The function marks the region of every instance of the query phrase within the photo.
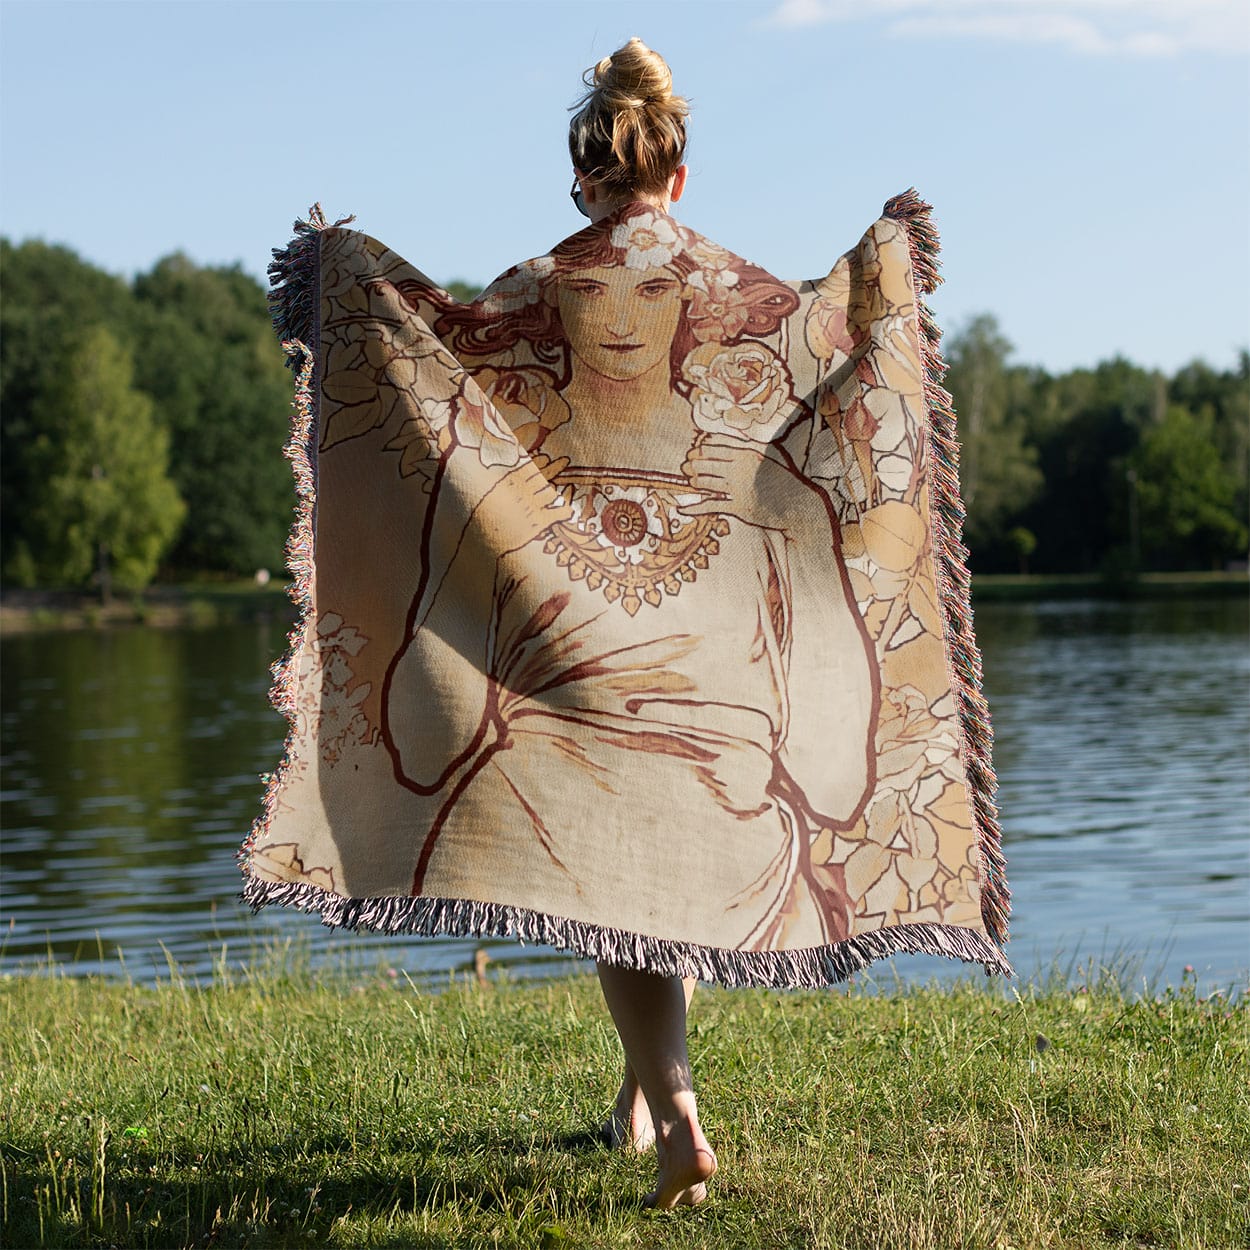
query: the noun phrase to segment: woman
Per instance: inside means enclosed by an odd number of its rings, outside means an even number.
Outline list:
[[[672,96],[667,66],[635,39],[595,68],[594,83],[569,131],[578,193],[593,226],[554,248],[550,267],[518,266],[467,308],[414,280],[397,284],[501,413],[517,412],[521,456],[487,415],[476,430],[461,399],[456,436],[510,469],[466,518],[461,492],[434,482],[424,580],[412,602],[408,642],[395,654],[382,696],[387,742],[401,783],[442,800],[418,860],[412,893],[473,898],[457,867],[489,858],[502,879],[541,875],[546,908],[558,916],[601,917],[608,898],[630,891],[637,856],[665,856],[679,868],[693,930],[702,912],[740,915],[733,942],[749,948],[792,911],[796,890],[821,896],[822,944],[847,937],[851,908],[837,882],[814,872],[806,852],[818,830],[845,828],[858,817],[868,793],[875,692],[866,633],[841,576],[838,523],[826,495],[807,479],[786,449],[787,431],[811,420],[783,363],[765,344],[800,303],[793,289],[684,231],[666,212],[684,190],[684,102]],[[717,1161],[700,1128],[685,1047],[685,1013],[694,982],[598,963],[600,978],[626,1053],[626,1076],[606,1131],[612,1142],[657,1149],[661,1173],[651,1201],[662,1207],[700,1202]],[[426,732],[432,674],[451,638],[486,662],[456,670],[455,728],[433,748]],[[608,869],[578,863],[575,835],[587,819],[638,831]],[[687,830],[669,828],[668,795],[700,792],[704,806]],[[547,397],[539,420],[516,397],[528,385]],[[740,628],[707,633],[710,604]],[[857,665],[822,666],[820,653],[859,653]],[[832,743],[824,732],[833,706],[846,732]],[[500,552],[493,580],[481,576],[485,551]],[[728,870],[718,873],[704,855],[714,841]],[[790,686],[791,666],[822,678]],[[568,645],[593,631],[593,650]]]
[[[676,222],[667,210],[684,190],[685,108],[660,57],[635,40],[599,64],[569,133],[577,199],[592,221],[545,256],[510,269],[474,302],[462,306],[379,241],[312,215],[274,262],[276,324],[303,365],[291,453],[302,499],[289,551],[303,613],[273,693],[290,720],[287,748],[243,852],[247,900],[316,909],[327,924],[402,932],[520,936],[593,958],[626,1055],[625,1077],[605,1133],[624,1148],[656,1145],[660,1174],[650,1201],[663,1207],[701,1202],[717,1160],[700,1127],[684,1037],[693,976],[730,985],[823,986],[899,950],[962,958],[1011,974],[1002,952],[1008,901],[994,808],[990,742],[959,542],[954,418],[937,381],[936,332],[917,297],[935,285],[936,236],[914,191],[894,198],[856,246],[819,282],[786,284]]]

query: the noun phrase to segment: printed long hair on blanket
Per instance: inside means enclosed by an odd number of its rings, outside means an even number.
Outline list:
[[[571,354],[568,337],[561,320],[557,279],[590,269],[624,267],[636,276],[635,286],[646,286],[647,276],[661,283],[671,278],[681,283],[682,307],[669,352],[673,389],[689,394],[691,385],[682,368],[693,349],[708,341],[730,344],[748,336],[763,338],[776,332],[782,320],[797,309],[799,301],[794,289],[756,266],[739,262],[729,285],[724,274],[736,258],[723,249],[693,241],[692,233],[672,222],[672,238],[655,238],[650,230],[640,246],[635,242],[646,227],[609,232],[582,231],[554,247],[547,261],[517,265],[491,284],[473,304],[464,305],[436,287],[410,279],[396,287],[459,358],[491,357],[522,344],[535,354],[536,361],[552,366],[551,385],[561,389],[570,382]],[[639,271],[640,260],[663,262]],[[679,239],[690,244],[677,250],[667,246]]]
[[[935,282],[927,209],[909,192],[820,283],[786,284],[643,205],[633,205],[507,273],[470,305],[460,305],[379,243],[350,231],[305,229],[279,262],[281,330],[306,320],[309,290],[319,291],[318,529],[315,591],[282,675],[292,736],[244,854],[249,900],[309,906],[328,922],[423,932],[509,932],[640,967],[713,976],[728,983],[821,984],[893,950],[926,950],[1010,971],[993,942],[1005,938],[1006,895],[993,804],[988,738],[959,541],[952,415],[942,404],[936,330],[916,294]],[[383,558],[367,559],[379,524],[392,532]],[[691,883],[674,902],[674,876]]]

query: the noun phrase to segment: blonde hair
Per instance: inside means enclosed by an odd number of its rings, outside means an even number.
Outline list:
[[[672,94],[672,75],[664,59],[636,37],[582,75],[587,91],[573,107],[578,110],[570,122],[569,149],[574,165],[612,195],[662,192],[685,156],[687,100]]]

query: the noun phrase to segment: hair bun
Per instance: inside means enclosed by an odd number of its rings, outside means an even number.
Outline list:
[[[634,36],[619,50],[601,60],[582,77],[587,89],[570,124],[569,147],[575,167],[591,175],[613,193],[654,192],[662,189],[683,159],[686,140],[685,121],[689,110],[685,99],[673,94],[671,72],[663,57]]]
[[[648,48],[639,38],[634,37],[618,51],[598,62],[593,71],[593,78],[587,85],[610,96],[613,108],[640,108],[650,104],[666,105],[672,98],[672,74],[662,56]]]

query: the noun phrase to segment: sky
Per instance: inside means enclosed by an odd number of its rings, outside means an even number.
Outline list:
[[[691,107],[688,190],[675,216],[784,279],[818,277],[861,237],[890,196],[913,185],[936,209],[946,282],[930,303],[948,331],[988,311],[1014,346],[1013,360],[1059,372],[1120,356],[1170,372],[1196,358],[1230,369],[1250,337],[1250,4],[1240,0],[678,0],[622,4],[611,0],[300,0],[0,0],[0,231],[14,242],[33,237],[67,245],[100,267],[129,277],[177,250],[204,264],[238,264],[261,279],[270,255],[313,201],[383,241],[435,279],[484,282],[584,225],[568,198],[567,119],[585,68],[636,34],[664,55]]]

